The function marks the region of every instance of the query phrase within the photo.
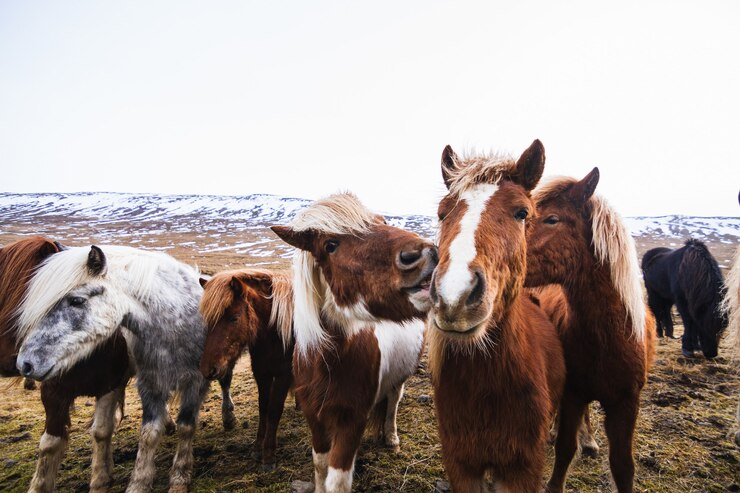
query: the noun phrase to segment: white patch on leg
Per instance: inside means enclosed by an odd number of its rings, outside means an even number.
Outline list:
[[[450,262],[446,271],[442,276],[439,283],[439,294],[446,304],[453,306],[458,304],[460,298],[470,285],[473,280],[473,276],[468,265],[477,257],[475,242],[476,234],[482,215],[489,200],[498,189],[498,185],[490,184],[479,184],[461,194],[460,201],[467,203],[467,209],[460,221],[460,231],[450,244],[449,251]]]
[[[120,387],[99,398],[96,402],[91,434],[93,439],[93,454],[91,467],[92,471],[90,486],[90,491],[102,490],[106,489],[112,481],[113,465],[113,452],[111,442],[112,436],[116,427],[120,420],[120,403],[123,398],[125,387]]]
[[[314,493],[326,493],[326,484],[328,465],[328,453],[316,453],[312,448],[312,452],[315,475],[315,488]]]
[[[326,480],[326,493],[351,493],[354,465],[354,459],[352,468],[348,471],[331,467],[328,468],[328,472]]]
[[[133,471],[126,492],[129,493],[140,493],[149,492],[155,477],[156,470],[154,461],[155,457],[156,449],[161,439],[164,426],[160,421],[153,421],[142,426],[140,435],[139,446]]]
[[[194,459],[193,456],[193,447],[192,443],[195,432],[194,426],[181,424],[177,431],[179,439],[170,474],[170,490],[177,486],[185,486],[190,485]]]
[[[387,405],[386,416],[384,424],[384,432],[385,444],[397,451],[400,449],[400,440],[397,433],[397,425],[396,421],[398,406],[404,392],[404,388],[403,384],[398,388],[393,389],[387,396]]]
[[[53,491],[60,463],[67,445],[67,441],[61,437],[51,435],[45,432],[42,436],[39,445],[39,457],[37,463],[36,470],[29,487],[29,492],[49,492]]]

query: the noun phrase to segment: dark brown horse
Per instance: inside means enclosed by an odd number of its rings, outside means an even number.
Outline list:
[[[261,458],[263,469],[273,469],[275,464],[276,436],[286,397],[292,384],[292,360],[294,343],[292,333],[292,313],[293,293],[288,273],[273,273],[252,268],[218,273],[209,281],[202,281],[204,293],[200,306],[208,331],[199,369],[207,379],[222,377],[232,369],[246,347],[250,354],[252,372],[258,388],[259,412],[259,424],[254,449],[255,455]]]
[[[560,413],[557,437],[555,466],[547,488],[547,492],[562,492],[568,467],[577,449],[576,437],[578,429],[589,402],[598,400],[605,411],[605,424],[612,475],[620,493],[633,492],[634,463],[632,453],[634,432],[639,406],[640,391],[645,384],[654,349],[655,321],[647,312],[642,293],[637,255],[632,238],[617,213],[601,198],[593,194],[600,175],[596,168],[581,180],[566,178],[556,179],[536,190],[533,196],[537,205],[537,216],[530,226],[527,257],[527,286],[536,286],[554,283],[561,285],[566,296],[548,300],[546,293],[540,298],[543,305],[568,304],[550,309],[561,313],[558,327],[563,345],[567,370],[567,377]]]
[[[86,360],[76,365],[63,375],[41,383],[41,397],[46,416],[45,432],[41,438],[38,463],[29,490],[36,492],[48,492],[53,490],[60,462],[67,444],[70,421],[70,407],[77,396],[96,396],[95,412],[91,430],[93,445],[92,475],[90,485],[91,491],[105,489],[112,479],[113,470],[111,439],[114,430],[122,415],[124,390],[130,375],[126,344],[119,332],[103,346],[99,348]],[[48,257],[62,249],[61,245],[43,237],[33,237],[14,242],[0,249],[0,371],[3,376],[19,376],[16,366],[17,349],[19,342],[16,338],[17,309],[21,302],[34,269]]]
[[[539,180],[544,166],[544,148],[536,140],[517,161],[497,156],[476,156],[460,159],[448,145],[442,154],[442,174],[449,193],[439,204],[439,262],[431,289],[433,308],[429,318],[430,362],[444,466],[454,491],[462,493],[488,491],[484,476],[487,471],[492,475],[497,491],[516,492],[534,492],[540,489],[548,431],[559,402],[565,377],[562,349],[554,327],[545,314],[523,291],[526,262],[526,230],[536,208],[529,194]]]
[[[415,372],[422,349],[424,328],[423,320],[429,307],[428,284],[437,259],[435,246],[415,234],[387,225],[382,217],[371,213],[352,195],[344,193],[316,202],[298,214],[289,226],[274,226],[272,230],[285,241],[299,249],[294,260],[294,332],[296,343],[293,368],[296,384],[296,396],[311,431],[316,493],[345,493],[351,491],[355,459],[369,416],[375,417],[389,447],[399,447],[396,425],[396,411],[403,392],[405,380]]]

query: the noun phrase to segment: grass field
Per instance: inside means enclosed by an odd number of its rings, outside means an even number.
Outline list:
[[[730,437],[740,390],[740,376],[724,355],[711,362],[682,358],[679,339],[660,341],[656,361],[643,395],[636,442],[637,492],[715,492],[740,491],[740,451]],[[259,465],[251,456],[256,430],[256,387],[249,371],[248,357],[243,357],[237,367],[232,389],[240,426],[226,433],[221,426],[219,386],[214,385],[205,404],[195,442],[195,465],[192,492],[231,491],[286,492],[293,480],[312,480],[311,450],[308,430],[290,396],[279,431],[278,467],[269,473],[260,472]],[[287,267],[286,250],[277,249],[266,228],[220,230],[217,242],[209,231],[210,225],[189,234],[171,230],[164,224],[107,224],[66,221],[46,222],[42,229],[34,218],[0,225],[0,243],[9,242],[32,230],[72,244],[115,243],[163,249],[184,261],[197,264],[206,273],[246,265]],[[367,438],[359,451],[354,491],[367,492],[397,491],[432,492],[436,481],[446,479],[441,460],[429,376],[423,359],[418,371],[410,380],[399,410],[400,453],[392,453]],[[0,382],[0,491],[25,491],[34,470],[39,436],[43,431],[43,411],[37,393],[8,382]],[[71,441],[58,478],[58,491],[85,491],[89,479],[90,441],[86,426],[92,414],[94,399],[78,398],[72,418]],[[136,455],[140,414],[139,398],[132,383],[127,390],[126,416],[114,437],[115,482],[111,491],[124,491]],[[603,451],[598,459],[576,459],[571,468],[567,485],[570,492],[612,492],[600,409],[594,404],[592,413],[598,423],[596,438]],[[155,491],[166,491],[168,471],[174,451],[174,437],[166,437],[158,451]],[[734,245],[709,245],[722,265],[726,265]],[[638,238],[639,251],[662,244],[659,238]],[[542,482],[550,470],[553,453],[548,447],[549,460]],[[260,242],[258,250],[238,246]],[[269,255],[270,247],[278,253]]]

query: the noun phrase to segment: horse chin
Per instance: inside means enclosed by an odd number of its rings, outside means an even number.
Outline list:
[[[419,289],[411,291],[408,291],[408,300],[419,313],[426,314],[432,307],[432,302],[429,288],[424,289]]]
[[[443,327],[444,324],[439,324],[435,317],[429,317],[429,325],[450,340],[463,342],[477,339],[486,329],[487,324],[484,321],[477,324],[461,330],[459,327],[447,326],[449,327]]]

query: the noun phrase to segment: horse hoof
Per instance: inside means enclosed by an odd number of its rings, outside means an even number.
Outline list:
[[[276,463],[272,462],[273,463],[264,463],[260,465],[260,471],[263,472],[268,472],[272,471],[276,469]]]
[[[236,425],[236,418],[232,415],[230,416],[224,416],[222,422],[223,420],[223,427],[225,431],[229,431],[234,429]]]
[[[590,446],[584,446],[581,451],[581,456],[585,458],[594,459],[598,458],[599,454],[599,450],[598,446],[592,446],[588,445]]]
[[[738,431],[735,435],[735,442],[738,447],[740,447],[740,431]]]
[[[691,359],[695,358],[694,351],[682,350],[682,355],[686,358],[691,358]]]

